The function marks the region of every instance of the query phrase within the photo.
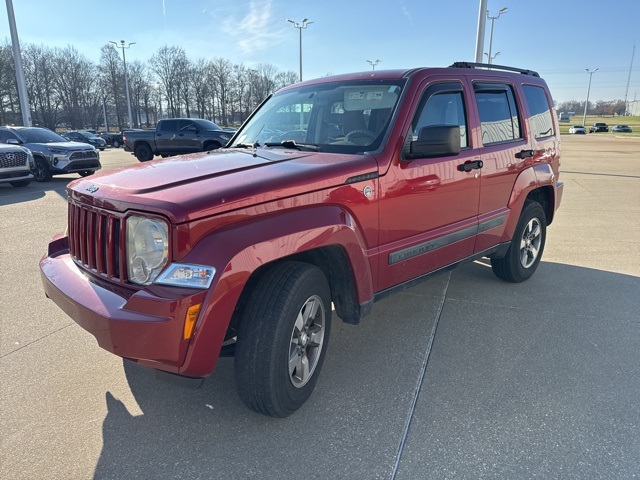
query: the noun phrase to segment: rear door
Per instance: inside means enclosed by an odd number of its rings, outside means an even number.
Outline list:
[[[516,89],[509,80],[501,81],[494,77],[486,80],[478,79],[472,82],[474,93],[474,104],[480,127],[479,131],[482,150],[481,159],[483,163],[479,209],[479,232],[474,252],[479,253],[498,244],[502,236],[509,213],[508,205],[516,178],[523,169],[533,164],[532,158],[527,156],[531,149],[530,143],[526,138],[522,103],[516,93]]]
[[[179,150],[184,153],[197,152],[201,150],[200,130],[197,124],[191,120],[184,119],[180,120],[179,119],[177,141],[179,146]]]
[[[479,160],[479,152],[471,140],[468,105],[471,98],[467,86],[460,81],[445,80],[436,82],[425,83],[405,141],[405,145],[416,137],[421,127],[430,126],[454,125],[460,128],[460,154],[433,158],[418,158],[409,160],[402,155],[381,179],[380,224],[379,290],[400,284],[421,275],[456,262],[473,254],[477,224],[480,178],[480,168],[465,169],[461,166]]]
[[[178,153],[178,144],[177,140],[178,126],[178,119],[169,119],[161,121],[155,133],[155,141],[157,152],[162,155],[169,155]]]

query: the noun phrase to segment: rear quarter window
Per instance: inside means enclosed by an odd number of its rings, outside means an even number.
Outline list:
[[[550,105],[544,90],[542,87],[530,85],[523,85],[523,90],[531,115],[531,122],[534,138],[542,138],[555,134],[554,130]]]

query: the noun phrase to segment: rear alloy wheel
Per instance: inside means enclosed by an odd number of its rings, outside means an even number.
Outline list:
[[[512,241],[506,255],[502,258],[491,259],[492,270],[496,276],[504,280],[517,283],[521,282],[531,277],[537,268],[543,253],[546,237],[546,216],[540,204],[536,202],[531,202],[525,204],[514,233]]]
[[[46,182],[51,181],[52,175],[48,166],[47,162],[42,158],[38,157],[35,161],[34,179],[38,182]]]
[[[331,301],[329,284],[322,271],[313,265],[297,262],[286,262],[275,266],[260,279],[249,297],[240,322],[235,353],[235,368],[238,393],[245,404],[258,413],[275,417],[286,417],[297,411],[310,396],[318,379],[327,349],[331,322]]]

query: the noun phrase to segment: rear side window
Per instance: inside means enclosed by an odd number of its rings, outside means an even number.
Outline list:
[[[549,136],[554,134],[551,110],[544,89],[541,87],[529,85],[524,85],[523,90],[531,115],[533,134],[535,138],[540,138]]]
[[[167,120],[162,122],[161,127],[161,131],[164,132],[173,132],[177,131],[177,127],[178,125],[177,120]]]
[[[520,127],[521,122],[511,85],[501,84],[475,84],[474,87],[476,100],[481,124],[482,139],[483,145],[506,142],[516,140],[522,138],[522,133]]]

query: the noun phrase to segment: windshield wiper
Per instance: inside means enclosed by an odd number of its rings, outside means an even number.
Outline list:
[[[297,143],[293,140],[285,140],[281,142],[268,142],[264,144],[267,147],[277,147],[292,148],[300,150],[312,151],[316,152],[321,150],[317,145],[311,144],[301,144]]]
[[[256,148],[260,147],[260,146],[259,142],[254,142],[253,144],[249,144],[241,143],[236,144],[233,148]]]

